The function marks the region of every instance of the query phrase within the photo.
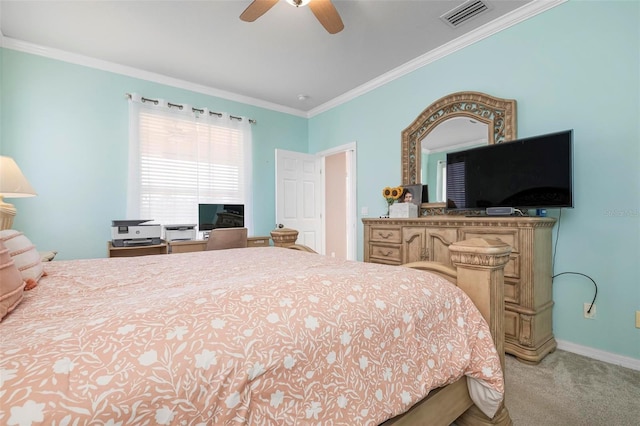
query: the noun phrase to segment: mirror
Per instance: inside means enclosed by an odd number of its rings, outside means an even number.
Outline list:
[[[499,98],[482,93],[468,91],[454,93],[439,99],[426,108],[402,133],[402,180],[404,185],[423,183],[431,185],[436,183],[422,180],[423,169],[423,150],[428,152],[433,151],[445,152],[449,149],[461,149],[471,145],[469,140],[462,146],[452,139],[444,140],[443,135],[449,134],[452,126],[456,126],[462,123],[477,131],[477,126],[483,126],[486,136],[482,142],[492,144],[516,139],[516,100]],[[434,137],[428,137],[434,132]]]
[[[444,202],[445,186],[445,176],[447,153],[489,144],[488,143],[488,128],[487,124],[471,118],[457,116],[448,119],[437,125],[421,142],[421,164],[419,181],[428,185],[427,189],[428,195],[424,202]]]

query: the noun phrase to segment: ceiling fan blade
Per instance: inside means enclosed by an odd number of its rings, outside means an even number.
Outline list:
[[[252,22],[254,21],[265,13],[279,1],[277,0],[254,0],[243,12],[240,16],[240,19],[247,22]]]
[[[335,34],[341,31],[344,27],[344,25],[339,14],[330,0],[311,0],[308,6],[310,7],[313,13],[327,31],[331,34]]]

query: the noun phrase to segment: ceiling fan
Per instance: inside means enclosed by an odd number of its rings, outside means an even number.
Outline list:
[[[296,7],[308,5],[313,13],[327,31],[331,34],[335,34],[341,31],[344,27],[343,23],[331,0],[285,0]],[[244,11],[240,16],[240,19],[247,22],[253,22],[265,13],[276,4],[280,0],[254,0]]]

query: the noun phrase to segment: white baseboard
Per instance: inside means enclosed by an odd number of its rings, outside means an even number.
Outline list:
[[[616,354],[592,348],[561,340],[557,340],[557,347],[558,349],[584,356],[601,361],[635,370],[640,371],[640,359],[637,359]]]

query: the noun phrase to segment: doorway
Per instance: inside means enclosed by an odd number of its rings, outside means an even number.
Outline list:
[[[356,236],[357,232],[356,187],[356,143],[354,142],[318,153],[323,160],[324,165],[323,194],[324,220],[322,220],[325,251],[325,255],[343,259],[356,260],[357,254]]]
[[[298,243],[307,245],[322,254],[356,261],[357,255],[356,237],[357,233],[356,190],[356,144],[354,142],[314,154],[307,154],[280,150],[276,150],[276,221],[283,226],[299,230]]]

